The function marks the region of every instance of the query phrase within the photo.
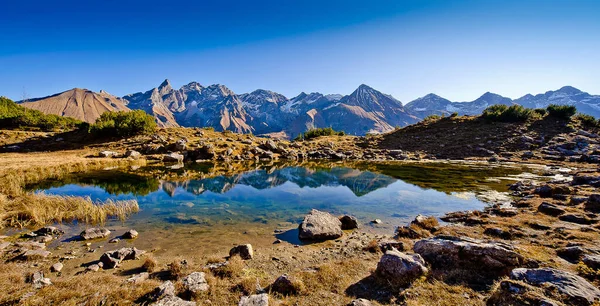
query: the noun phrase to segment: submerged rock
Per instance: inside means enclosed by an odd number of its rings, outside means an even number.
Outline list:
[[[416,279],[428,273],[428,269],[425,266],[425,262],[419,254],[409,255],[396,250],[392,250],[386,252],[379,261],[376,272],[381,276],[384,277],[389,281],[395,284],[401,285],[405,285],[409,284]]]
[[[109,236],[111,232],[108,229],[104,228],[89,228],[80,233],[80,237],[84,240],[88,240],[101,238],[105,238]]]
[[[299,228],[299,239],[321,240],[335,239],[341,237],[343,233],[341,228],[342,224],[340,220],[334,216],[328,213],[313,209],[309,214],[305,216]]]
[[[581,277],[569,272],[549,268],[531,269],[520,268],[512,270],[510,279],[523,281],[534,286],[550,287],[556,290],[564,296],[565,302],[574,305],[591,305],[600,300],[600,290]]]

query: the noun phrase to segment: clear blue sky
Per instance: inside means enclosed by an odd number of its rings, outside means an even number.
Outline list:
[[[467,0],[344,0],[212,1],[40,0],[3,1],[0,18],[0,94],[18,100],[26,93],[28,97],[39,97],[78,87],[98,91],[102,89],[119,96],[156,87],[167,77],[176,88],[193,80],[205,85],[221,82],[239,94],[259,88],[274,90],[292,98],[301,91],[349,94],[362,82],[406,102],[432,92],[455,101],[473,100],[487,90],[513,98],[569,85],[600,95],[600,0],[535,0],[531,1]]]

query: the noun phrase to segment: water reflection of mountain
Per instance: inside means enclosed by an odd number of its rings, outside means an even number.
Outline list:
[[[228,177],[224,176],[219,176],[212,178],[184,181],[186,182],[162,182],[162,189],[168,194],[173,195],[177,187],[181,188],[192,194],[201,194],[207,191],[220,194],[225,193],[235,186],[240,185],[250,186],[259,190],[271,188],[282,185],[287,182],[293,183],[302,188],[307,187],[314,188],[322,186],[344,186],[348,188],[357,196],[362,196],[380,188],[385,188],[397,180],[388,176],[367,171],[363,171],[347,168],[335,168],[324,170],[313,170],[301,167],[288,167],[281,169],[277,169],[269,171],[263,170],[258,170],[250,171]]]

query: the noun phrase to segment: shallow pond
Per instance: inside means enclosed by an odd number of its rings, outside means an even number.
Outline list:
[[[88,196],[94,200],[119,199],[137,199],[141,210],[124,222],[113,220],[107,226],[116,230],[134,228],[142,234],[135,244],[150,247],[180,244],[189,238],[216,247],[223,243],[227,247],[236,242],[247,239],[272,242],[275,230],[285,230],[276,237],[294,243],[299,243],[294,229],[304,215],[313,208],[330,212],[337,215],[346,214],[355,215],[364,225],[363,230],[392,234],[394,228],[408,222],[418,214],[440,216],[449,211],[480,209],[487,205],[485,201],[507,190],[507,185],[524,173],[534,170],[516,166],[491,166],[487,164],[413,163],[312,163],[308,164],[198,164],[181,167],[150,166],[141,168],[111,169],[71,175],[61,180],[47,180],[28,186],[29,190],[61,195]],[[84,225],[63,225],[71,234],[76,234]],[[368,221],[382,219],[383,224],[373,225]]]

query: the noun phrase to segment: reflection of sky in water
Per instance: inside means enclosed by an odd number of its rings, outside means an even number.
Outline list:
[[[67,195],[88,196],[95,200],[112,200],[137,199],[142,211],[132,217],[132,222],[153,219],[177,223],[192,223],[233,222],[237,219],[264,223],[272,221],[289,221],[296,222],[312,208],[322,209],[337,214],[348,213],[356,216],[364,222],[376,218],[387,220],[400,218],[408,220],[418,214],[441,215],[449,211],[481,209],[485,204],[474,197],[473,193],[463,192],[449,194],[431,189],[424,189],[384,175],[348,169],[336,172],[324,171],[320,173],[316,171],[305,172],[282,169],[278,174],[267,174],[263,172],[251,172],[232,178],[223,177],[185,182],[162,182],[159,189],[143,196],[125,195],[112,195],[99,187],[71,184],[47,189],[45,193]],[[245,185],[245,180],[253,180]]]

